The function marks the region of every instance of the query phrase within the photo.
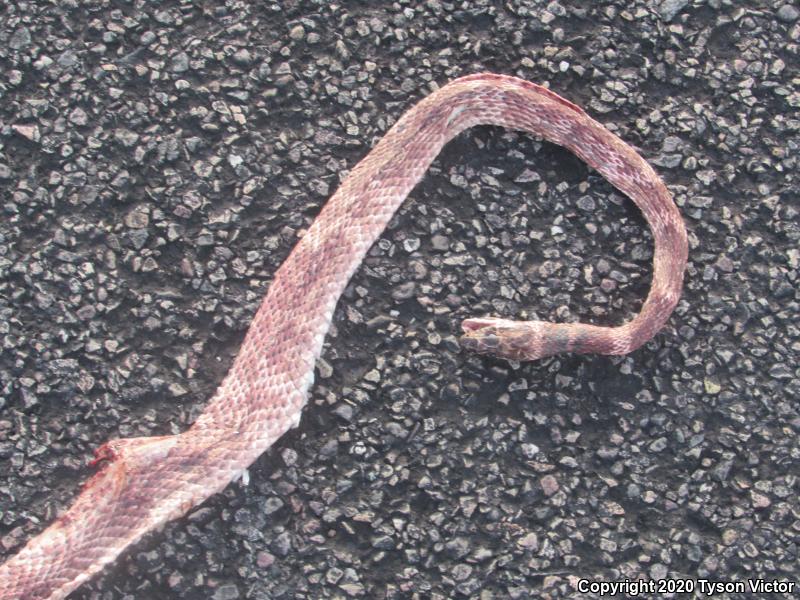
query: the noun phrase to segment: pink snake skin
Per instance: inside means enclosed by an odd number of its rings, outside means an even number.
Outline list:
[[[448,140],[468,128],[482,123],[527,131],[571,150],[639,205],[654,236],[654,268],[651,288],[638,316],[618,327],[476,318],[464,320],[462,344],[466,349],[516,360],[532,360],[562,352],[625,354],[644,344],[663,326],[679,299],[687,257],[687,236],[681,216],[664,184],[649,165],[633,149],[570,102],[543,87],[508,75],[478,74],[456,79],[409,109],[348,176],[278,270],[250,327],[235,361],[202,415],[181,435],[110,440],[95,452],[99,469],[85,485],[71,508],[0,567],[0,600],[62,599],[103,569],[131,544],[167,521],[178,518],[225,487],[288,430],[298,424],[314,375],[314,368],[339,297],[368,249]]]

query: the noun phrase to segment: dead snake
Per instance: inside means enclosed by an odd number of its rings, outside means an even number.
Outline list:
[[[154,528],[185,513],[227,485],[290,428],[297,426],[337,301],[367,251],[444,145],[461,131],[478,124],[490,124],[530,132],[571,150],[639,205],[654,237],[654,267],[651,288],[638,316],[620,327],[511,321],[493,318],[465,319],[461,345],[470,350],[516,360],[532,360],[562,352],[624,354],[642,345],[662,327],[679,299],[687,256],[687,237],[681,216],[669,193],[652,168],[633,149],[570,102],[538,85],[509,76],[478,74],[457,79],[429,95],[399,119],[372,151],[352,170],[277,271],[230,370],[203,413],[190,429],[180,435],[112,440],[95,453],[102,467],[87,483],[71,508],[0,567],[0,600],[61,599],[96,574],[128,547]]]

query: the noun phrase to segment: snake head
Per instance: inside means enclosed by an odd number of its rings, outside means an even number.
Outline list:
[[[475,353],[519,361],[536,360],[569,350],[569,336],[566,331],[569,326],[537,321],[526,321],[522,322],[490,317],[465,319],[461,324],[464,332],[459,341],[463,348]]]

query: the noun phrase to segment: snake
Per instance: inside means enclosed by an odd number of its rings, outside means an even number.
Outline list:
[[[513,361],[531,361],[563,353],[622,355],[641,347],[663,327],[680,298],[688,252],[687,233],[678,207],[658,174],[635,150],[577,106],[543,86],[508,75],[481,73],[460,77],[436,89],[403,114],[346,177],[276,271],[230,369],[202,413],[186,431],[176,435],[114,439],[97,448],[92,464],[97,468],[68,509],[0,566],[0,600],[59,600],[95,576],[145,534],[186,513],[236,479],[285,432],[297,426],[314,378],[314,369],[338,301],[362,259],[445,144],[465,129],[478,125],[492,125],[527,132],[570,150],[638,205],[651,231],[654,245],[651,287],[636,316],[618,326],[514,320],[489,316],[464,319],[460,344],[466,350]]]

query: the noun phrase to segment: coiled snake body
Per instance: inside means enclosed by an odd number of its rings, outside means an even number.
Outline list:
[[[467,128],[479,124],[492,124],[530,132],[571,150],[637,203],[651,228],[655,244],[652,286],[638,316],[620,327],[509,321],[491,317],[464,320],[462,345],[471,350],[511,359],[531,360],[562,352],[624,354],[642,345],[661,328],[679,299],[687,254],[687,238],[682,219],[666,188],[650,166],[630,147],[574,105],[542,87],[510,76],[479,74],[457,79],[425,98],[403,116],[346,178],[277,272],[248,331],[235,361],[207,407],[191,428],[181,435],[111,440],[96,452],[101,469],[89,480],[71,508],[0,567],[0,600],[61,599],[101,570],[124,549],[161,524],[178,517],[222,489],[299,420],[337,300],[368,249],[446,142]]]

